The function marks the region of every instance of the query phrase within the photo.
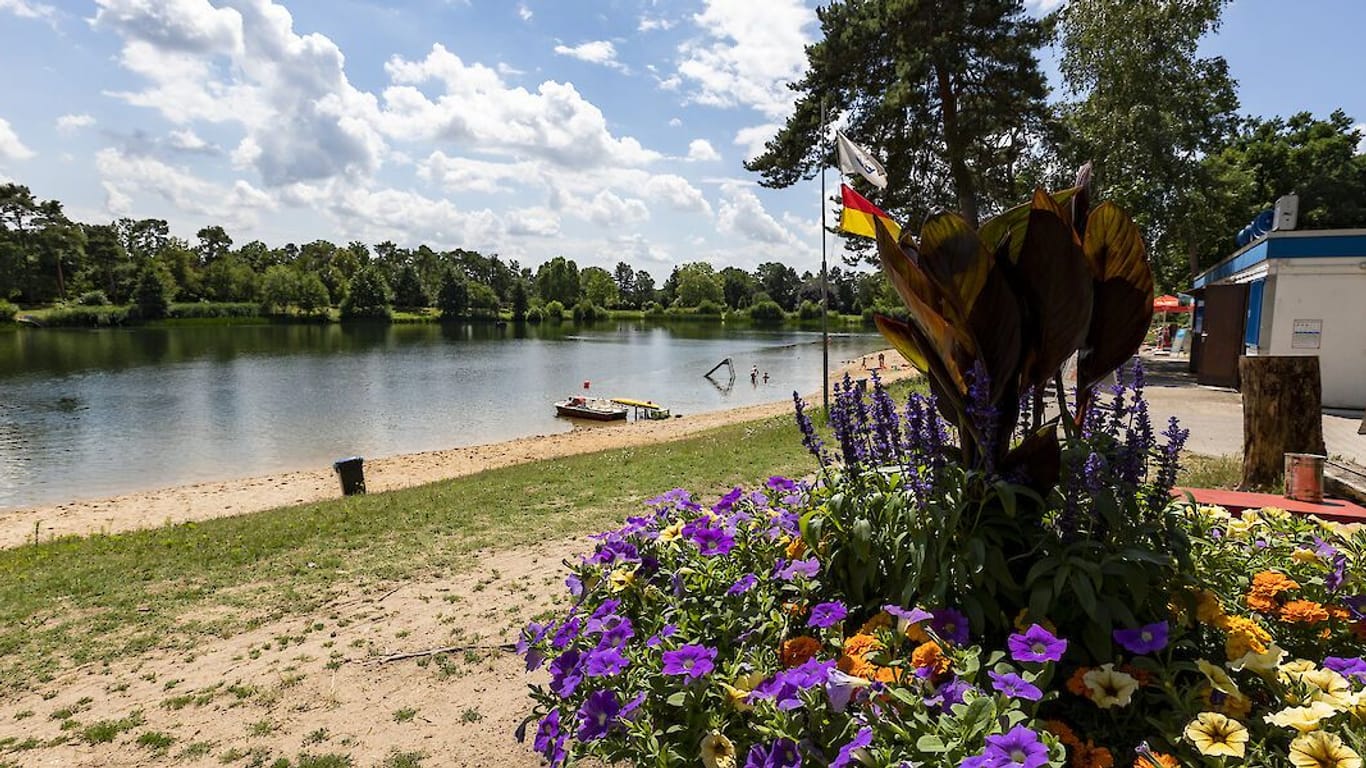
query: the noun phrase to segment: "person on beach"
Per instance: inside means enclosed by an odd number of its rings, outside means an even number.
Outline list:
[[[752,386],[753,385],[757,386],[758,380],[758,376],[759,372],[756,364],[752,366],[750,374]]]
[[[885,359],[883,353],[878,353],[878,369],[880,370],[885,368]]]

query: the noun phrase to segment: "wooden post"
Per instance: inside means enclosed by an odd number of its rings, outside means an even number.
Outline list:
[[[1322,430],[1320,366],[1318,356],[1244,356],[1238,361],[1242,385],[1244,452],[1241,488],[1247,489],[1271,486],[1284,478],[1284,454],[1288,452],[1326,454]]]

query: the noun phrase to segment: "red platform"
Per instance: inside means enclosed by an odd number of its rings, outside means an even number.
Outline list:
[[[1366,509],[1349,501],[1338,499],[1325,499],[1321,504],[1294,500],[1274,494],[1244,492],[1218,489],[1176,488],[1172,490],[1173,496],[1183,498],[1189,493],[1198,503],[1222,506],[1233,514],[1248,509],[1260,509],[1266,507],[1277,507],[1296,514],[1314,515],[1323,519],[1344,523],[1366,523]]]

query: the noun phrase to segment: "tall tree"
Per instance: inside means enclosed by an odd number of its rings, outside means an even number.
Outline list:
[[[577,302],[580,294],[580,282],[579,269],[574,261],[557,256],[541,265],[536,274],[536,288],[543,302],[559,301],[563,306],[571,306]]]
[[[655,282],[653,277],[645,270],[637,270],[634,279],[634,302],[637,307],[643,308],[647,304],[655,300]]]
[[[821,118],[844,116],[850,136],[885,159],[889,186],[871,198],[902,221],[917,222],[934,209],[954,206],[975,226],[980,214],[1014,201],[1019,195],[1020,173],[1050,130],[1046,82],[1035,55],[1045,40],[1045,24],[1025,13],[1022,0],[848,0],[817,9],[824,39],[807,48],[809,68],[804,78],[792,86],[798,95],[793,115],[760,155],[745,164],[748,169],[762,174],[762,185],[785,188],[831,164],[834,154]]]
[[[1171,263],[1185,263],[1190,273],[1198,270],[1199,241],[1208,228],[1200,196],[1217,183],[1200,161],[1234,134],[1238,102],[1234,82],[1222,57],[1198,57],[1200,39],[1218,29],[1222,9],[1230,0],[1072,0],[1060,11],[1061,69],[1069,90],[1077,99],[1064,110],[1075,159],[1094,161],[1097,192],[1128,211],[1146,234],[1158,276],[1171,273]]]
[[[580,284],[584,298],[596,306],[608,308],[617,306],[619,294],[616,282],[612,274],[599,267],[585,267],[580,274]]]
[[[635,273],[632,267],[624,262],[618,262],[615,267],[613,275],[617,286],[618,294],[623,305],[635,308],[640,308],[635,299]]]
[[[788,266],[777,262],[767,262],[760,265],[756,270],[755,274],[760,288],[772,300],[788,311],[794,310],[797,302],[797,292],[800,288],[801,281],[795,270]]]
[[[202,228],[196,233],[199,243],[196,249],[201,265],[206,266],[223,257],[230,251],[233,241],[224,228],[218,225],[210,225]]]
[[[720,275],[722,281],[724,298],[726,305],[733,309],[740,309],[748,307],[752,302],[754,295],[758,289],[758,284],[755,278],[747,272],[736,267],[727,267],[721,270]]]
[[[720,304],[725,300],[721,278],[715,271],[711,264],[704,262],[693,262],[681,266],[675,273],[677,277],[676,303],[684,307],[696,307],[705,301]]]

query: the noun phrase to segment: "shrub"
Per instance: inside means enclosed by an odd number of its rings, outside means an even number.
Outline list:
[[[565,310],[563,304],[557,300],[552,300],[544,305],[543,311],[543,315],[545,319],[551,322],[560,322],[563,318]]]
[[[168,307],[167,317],[177,319],[205,319],[259,317],[260,313],[260,305],[254,303],[240,302],[188,302],[186,303],[173,303]]]
[[[537,324],[543,321],[543,317],[542,308],[538,307],[532,307],[526,312],[525,319],[527,323]]]
[[[798,316],[800,320],[807,320],[820,319],[822,315],[822,309],[819,303],[809,300],[805,300],[798,306]]]
[[[0,299],[0,322],[13,322],[19,311],[19,308],[7,301]]]
[[[650,317],[662,317],[665,313],[665,309],[658,301],[651,301],[646,303],[643,309],[645,316]]]
[[[707,299],[703,299],[695,308],[694,313],[698,315],[715,316],[721,315],[724,311],[724,307],[716,302]]]
[[[361,270],[352,281],[349,293],[340,306],[342,319],[389,319],[391,315],[391,293],[388,285],[378,267],[372,265]]]
[[[130,307],[92,307],[70,306],[50,310],[43,314],[41,321],[43,325],[55,327],[109,327],[125,325],[130,318]]]
[[[93,290],[82,293],[77,299],[76,303],[81,306],[107,306],[112,304],[103,290]]]
[[[591,323],[598,319],[606,317],[606,311],[596,306],[592,303],[586,300],[582,300],[574,306],[572,314],[574,322],[579,323]]]
[[[143,319],[157,319],[165,317],[174,293],[173,284],[170,277],[153,264],[144,267],[138,278],[134,291],[134,299],[139,317]]]
[[[784,311],[780,305],[773,301],[769,300],[757,302],[749,308],[748,313],[751,320],[762,323],[778,323],[783,321],[786,316]]]

